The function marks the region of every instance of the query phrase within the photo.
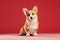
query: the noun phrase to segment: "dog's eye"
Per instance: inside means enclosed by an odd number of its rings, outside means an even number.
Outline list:
[[[30,14],[27,14],[27,16],[30,16]]]
[[[31,14],[34,15],[34,13]]]

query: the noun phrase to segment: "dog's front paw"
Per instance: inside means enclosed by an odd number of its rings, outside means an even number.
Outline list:
[[[37,36],[37,33],[32,34],[35,36]]]
[[[27,32],[26,36],[30,36],[29,32],[28,34]]]

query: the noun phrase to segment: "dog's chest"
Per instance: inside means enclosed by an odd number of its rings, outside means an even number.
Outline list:
[[[37,23],[35,22],[31,22],[33,23],[28,24],[29,29],[36,29],[37,27]]]
[[[34,34],[33,33],[37,28],[37,23],[33,22],[35,23],[30,23],[28,26],[30,34]]]
[[[37,27],[37,19],[33,19],[35,20],[29,21],[27,19],[27,24],[29,29],[36,29]]]
[[[33,33],[37,28],[37,20],[32,20],[34,21],[28,22],[28,28],[30,33]]]

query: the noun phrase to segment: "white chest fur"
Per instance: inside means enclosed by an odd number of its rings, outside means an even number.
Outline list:
[[[37,19],[33,19],[35,20],[29,21],[27,19],[27,23],[29,30],[29,32],[32,34],[37,28]]]

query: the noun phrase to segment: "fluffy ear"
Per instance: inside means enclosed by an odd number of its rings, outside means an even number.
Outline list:
[[[38,12],[38,7],[35,5],[32,10],[36,13]]]
[[[24,8],[23,7],[23,12],[26,16],[28,12],[28,9]]]

